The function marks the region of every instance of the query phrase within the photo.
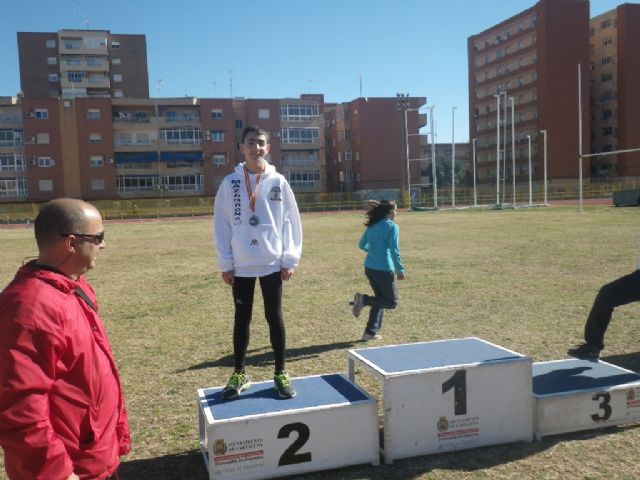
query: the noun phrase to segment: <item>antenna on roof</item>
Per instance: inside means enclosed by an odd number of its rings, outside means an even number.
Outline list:
[[[82,17],[85,31],[90,29],[89,24],[90,26],[90,23],[89,19],[87,15],[83,15]]]

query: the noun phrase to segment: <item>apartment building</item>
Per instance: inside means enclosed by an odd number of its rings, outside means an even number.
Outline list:
[[[604,153],[606,155],[591,157],[590,168],[591,177],[595,179],[632,176],[640,176],[640,152],[611,155],[605,153],[614,151],[640,148],[640,94],[638,90],[640,78],[640,5],[625,3],[612,10],[592,18],[590,24],[590,130],[591,154]]]
[[[589,67],[589,0],[541,0],[532,7],[482,32],[468,38],[470,139],[476,141],[477,174],[478,182],[486,185],[495,184],[498,170],[508,186],[514,174],[518,183],[529,179],[528,158],[529,140],[532,145],[532,177],[539,182],[544,178],[544,130],[547,136],[548,177],[555,186],[578,177],[579,140],[578,125],[578,65],[581,64],[582,102],[582,120],[585,131],[588,131]],[[583,134],[582,152],[589,152],[589,134]],[[512,145],[515,149],[515,172],[513,167]],[[516,140],[512,144],[512,125]],[[583,173],[588,173],[586,164]]]
[[[219,98],[149,98],[145,35],[122,35],[100,30],[62,30],[56,33],[18,33],[18,40],[22,93],[16,98],[0,98],[0,201],[42,201],[61,196],[101,199],[214,195],[221,181],[242,159],[239,148],[242,130],[248,125],[259,125],[271,134],[269,160],[287,179],[296,193],[321,193],[369,188],[401,188],[406,180],[404,139],[408,139],[412,153],[419,151],[418,129],[425,124],[416,109],[427,101],[423,98],[398,98],[360,99],[340,105],[325,105],[323,94],[304,94],[296,98],[269,99]],[[341,118],[339,126],[326,120],[336,115]],[[419,176],[419,164],[412,164],[413,175]],[[404,131],[405,109],[408,129]]]
[[[407,149],[404,142],[408,142],[409,159],[417,159],[420,155],[420,142],[419,129],[426,125],[426,115],[419,113],[418,109],[426,104],[426,97],[395,96],[397,97],[358,98],[350,102],[327,105],[325,118],[328,132],[326,137],[327,161],[327,179],[329,191],[348,191],[391,188],[396,189],[406,188],[406,161]],[[420,162],[409,161],[411,184],[417,183],[420,175]],[[405,132],[405,114],[407,131]]]
[[[149,98],[146,41],[145,35],[120,35],[100,30],[61,30],[57,32],[17,32],[20,75],[22,92],[26,98],[59,97],[71,98],[84,96],[95,97],[114,97]]]

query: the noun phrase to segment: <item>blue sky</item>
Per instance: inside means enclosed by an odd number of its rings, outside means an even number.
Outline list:
[[[146,34],[151,96],[174,97],[182,96],[268,98],[298,97],[301,93],[323,93],[327,102],[349,101],[359,96],[378,97],[394,96],[397,92],[426,97],[435,109],[438,142],[451,142],[452,107],[456,105],[455,124],[455,141],[468,141],[468,117],[467,38],[536,4],[536,0],[260,0],[184,0],[173,2],[149,0],[0,0],[0,63],[3,67],[0,77],[0,96],[15,95],[20,89],[16,32],[53,32],[63,29],[102,29],[121,34]],[[591,0],[591,17],[605,12],[624,2],[617,0]]]

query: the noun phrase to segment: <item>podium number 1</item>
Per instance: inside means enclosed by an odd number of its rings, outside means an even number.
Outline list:
[[[466,370],[457,370],[454,375],[442,384],[442,392],[443,394],[454,388],[454,415],[464,415],[467,413]]]

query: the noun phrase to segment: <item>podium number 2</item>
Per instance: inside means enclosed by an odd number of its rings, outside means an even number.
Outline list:
[[[593,395],[592,400],[596,401],[600,401],[598,407],[604,412],[601,416],[597,414],[591,415],[592,421],[597,422],[604,421],[609,419],[612,413],[612,408],[609,404],[611,399],[610,393],[606,392],[601,392]]]
[[[443,394],[447,392],[452,388],[454,389],[454,415],[464,415],[467,413],[466,374],[466,370],[457,370],[454,375],[442,384],[442,392]]]
[[[310,462],[312,458],[310,452],[302,453],[297,453],[300,448],[307,442],[310,436],[310,431],[308,426],[303,423],[297,422],[295,423],[285,425],[279,430],[277,438],[289,438],[292,432],[297,432],[298,435],[296,440],[288,447],[282,455],[279,460],[278,466],[282,466]]]

